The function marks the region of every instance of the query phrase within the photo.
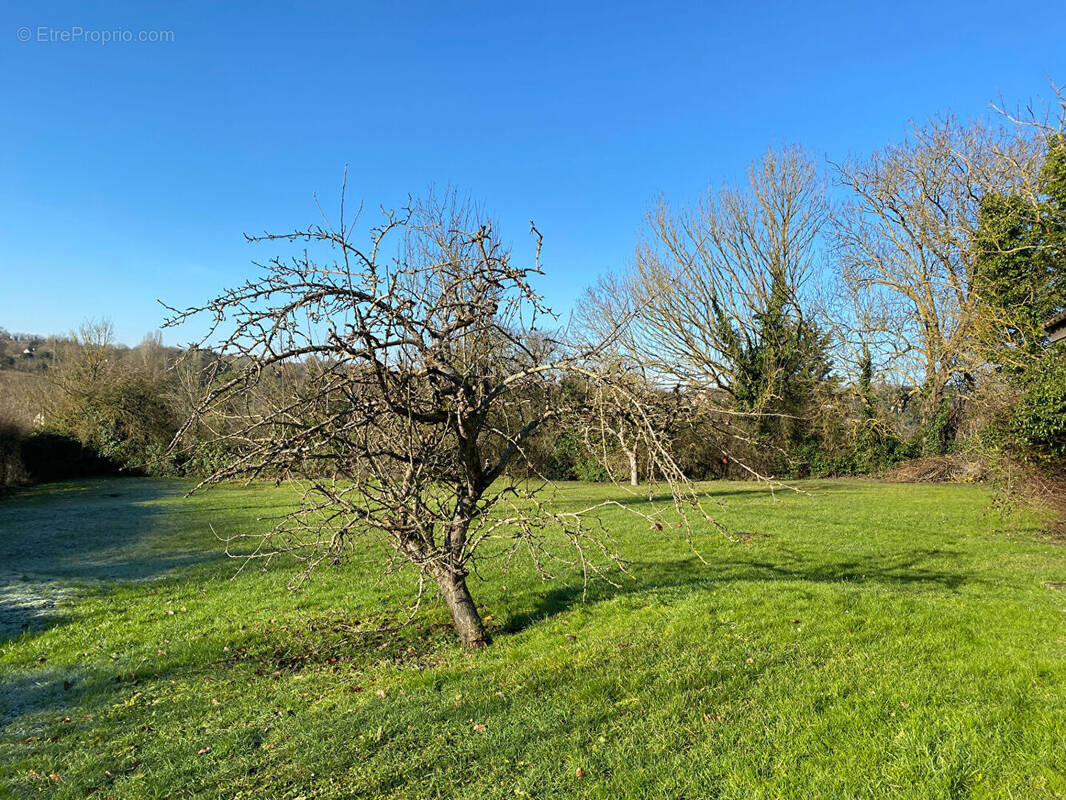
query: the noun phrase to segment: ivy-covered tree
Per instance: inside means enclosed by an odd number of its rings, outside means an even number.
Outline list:
[[[862,315],[879,341],[878,348],[901,383],[916,387],[925,453],[944,453],[956,438],[959,407],[955,399],[965,394],[966,378],[974,358],[974,336],[980,316],[980,301],[974,291],[975,243],[983,197],[1030,185],[1036,155],[1030,138],[982,121],[963,123],[949,115],[914,126],[906,139],[882,148],[865,158],[853,159],[838,166],[835,175],[842,197],[830,232],[844,285],[873,312]]]
[[[1062,468],[1066,453],[1066,344],[1049,345],[1043,324],[1066,308],[1066,137],[1059,131],[1047,137],[1047,154],[1035,195],[993,195],[986,198],[981,208],[976,283],[986,314],[985,338],[987,357],[1014,390],[1014,403],[1003,426],[1014,451],[1024,459]]]
[[[1021,195],[993,194],[984,198],[979,217],[978,256],[975,273],[975,285],[987,312],[991,337],[990,357],[999,366],[1010,371],[1025,370],[1031,358],[1043,352],[1046,342],[1044,323],[1066,307],[1066,136],[1054,134],[1048,138],[1047,156],[1041,172],[1035,198]]]
[[[788,444],[807,435],[810,399],[830,371],[827,338],[806,312],[812,306],[822,232],[829,215],[823,176],[817,163],[798,146],[770,151],[749,167],[745,182],[712,187],[696,204],[674,209],[664,199],[650,209],[631,269],[605,278],[586,296],[581,315],[588,328],[601,335],[618,319],[633,320],[613,341],[614,346],[666,383],[701,392],[719,411],[734,435],[756,451],[749,460],[778,462],[787,453]]]
[[[810,406],[818,385],[827,380],[831,369],[828,335],[805,317],[794,301],[792,292],[783,280],[774,278],[767,308],[756,314],[752,335],[745,336],[743,331],[733,329],[731,321],[723,315],[718,318],[723,327],[722,338],[730,344],[729,358],[734,361],[736,378],[735,395],[737,409],[755,414],[757,434],[783,448],[795,442],[807,428],[799,423],[811,411]]]

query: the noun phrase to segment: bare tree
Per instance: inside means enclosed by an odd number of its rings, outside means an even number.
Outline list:
[[[401,213],[386,212],[364,248],[355,241],[356,220],[341,220],[287,234],[258,237],[256,241],[304,244],[301,254],[262,265],[263,275],[201,306],[174,315],[171,326],[205,311],[214,321],[203,342],[215,342],[220,354],[211,389],[185,430],[221,408],[230,420],[219,435],[232,457],[204,483],[258,476],[293,480],[303,493],[301,506],[283,517],[246,557],[268,559],[283,552],[306,559],[308,570],[377,535],[389,543],[395,563],[414,565],[421,578],[437,583],[465,647],[481,647],[490,640],[467,584],[469,572],[486,551],[504,561],[524,551],[545,577],[556,560],[578,566],[587,581],[621,562],[595,512],[612,501],[567,512],[537,499],[545,483],[508,480],[506,465],[525,458],[524,446],[549,419],[594,430],[598,417],[597,403],[626,404],[646,456],[674,498],[645,515],[655,529],[664,530],[663,513],[688,536],[685,512],[699,508],[699,501],[645,415],[641,397],[613,366],[604,370],[593,347],[572,348],[541,328],[554,320],[528,281],[539,272],[540,235],[531,225],[538,251],[533,266],[517,266],[485,217],[451,195],[416,203]],[[597,388],[597,392],[566,392],[563,383],[568,375]]]
[[[867,159],[853,160],[837,166],[836,181],[848,191],[836,217],[833,231],[842,277],[859,313],[851,320],[859,330],[857,342],[873,347],[876,357],[922,394],[922,419],[929,422],[942,406],[949,382],[973,369],[973,336],[979,303],[972,284],[977,251],[973,246],[981,203],[987,193],[1034,183],[1039,157],[1033,138],[986,122],[964,124],[949,116],[913,128],[907,140],[876,152]]]
[[[663,459],[655,453],[664,447],[673,453],[672,440],[679,426],[690,422],[694,410],[676,386],[672,392],[656,385],[639,364],[606,355],[601,349],[600,376],[608,376],[608,380],[587,381],[588,405],[594,413],[580,428],[586,446],[606,468],[613,480],[615,460],[612,455],[619,451],[622,456],[620,473],[633,488],[640,484],[642,465],[646,479],[654,479],[655,466]]]
[[[1032,137],[1041,156],[1039,169],[1019,169],[1037,180],[1021,183],[985,197],[980,221],[977,290],[981,294],[983,317],[978,335],[992,362],[1011,371],[1023,371],[1045,354],[1045,323],[1062,311],[1066,287],[1066,271],[1062,267],[1062,248],[1066,226],[1066,87],[1051,82],[1052,97],[1008,111],[1002,102],[992,108],[1022,136]]]
[[[824,183],[815,162],[799,147],[789,147],[768,152],[749,168],[745,183],[712,188],[697,204],[676,211],[662,200],[649,211],[633,266],[623,273],[605,276],[586,296],[581,309],[581,323],[596,336],[604,336],[617,319],[633,320],[615,340],[619,356],[641,365],[658,383],[681,387],[689,396],[689,404],[700,409],[698,419],[714,428],[715,440],[738,446],[757,462],[766,456],[775,461],[788,456],[780,445],[798,430],[815,386],[828,368],[825,340],[807,311],[815,282],[819,236],[828,217]],[[722,456],[733,462],[736,453],[723,451]]]
[[[1042,98],[1036,103],[1031,102],[1008,109],[1002,98],[998,104],[994,103],[990,106],[997,114],[1016,128],[1016,133],[1030,144],[1025,147],[1013,147],[1000,151],[999,155],[1011,165],[1018,179],[1012,187],[1017,195],[1034,204],[1039,204],[1044,196],[1039,169],[1033,166],[1034,151],[1040,153],[1040,145],[1057,145],[1066,139],[1066,84],[1060,85],[1050,80],[1051,98]],[[1062,224],[1066,223],[1060,216],[1057,221]]]
[[[802,314],[802,294],[813,274],[816,240],[827,216],[823,184],[813,162],[798,146],[769,152],[748,170],[746,185],[713,188],[695,205],[676,212],[663,200],[650,210],[634,268],[627,275],[604,280],[589,305],[600,320],[616,319],[628,312],[635,312],[637,323],[631,330],[630,348],[651,368],[690,384],[714,387],[734,395],[743,382],[736,354],[739,348],[754,348],[762,335],[758,317],[779,302],[796,318]]]

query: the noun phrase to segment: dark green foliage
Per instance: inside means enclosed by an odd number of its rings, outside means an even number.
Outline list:
[[[7,465],[2,483],[36,482],[121,471],[133,474],[187,474],[204,466],[205,456],[183,454],[181,460],[167,453],[167,447],[187,414],[181,399],[196,382],[203,363],[214,356],[164,347],[158,336],[150,336],[134,349],[114,344],[108,322],[84,324],[76,335],[66,338],[20,337],[17,343],[30,343],[39,362],[47,352],[49,365],[39,376],[23,375],[26,380],[5,382],[6,396],[0,392],[0,418],[17,422],[12,431],[0,434],[0,459]],[[184,372],[175,368],[182,355]],[[215,437],[204,430],[204,440]]]
[[[872,423],[862,427],[857,437],[850,462],[851,470],[848,474],[857,475],[881,472],[902,461],[919,456],[918,448],[915,444],[904,441],[881,423]]]
[[[795,450],[807,433],[807,416],[812,412],[811,403],[819,387],[828,380],[832,365],[828,354],[829,336],[804,317],[794,294],[782,276],[775,276],[766,308],[755,315],[754,333],[750,333],[734,323],[715,302],[714,311],[720,337],[726,344],[725,356],[732,365],[735,378],[732,391],[735,409],[753,415],[752,431],[755,439],[775,451],[769,467],[779,474],[791,471],[789,451]]]
[[[871,419],[861,424],[845,448],[835,449],[823,447],[819,441],[809,441],[794,451],[797,459],[803,466],[802,470],[797,470],[793,477],[845,477],[880,473],[901,462],[921,455],[921,449],[917,444],[904,441],[880,420]]]
[[[1028,198],[1004,195],[990,195],[983,202],[979,216],[978,258],[976,264],[974,285],[990,312],[997,339],[991,343],[990,358],[1002,368],[1015,372],[1026,369],[1024,356],[1039,355],[1046,339],[1042,325],[1066,306],[1066,140],[1058,136],[1049,139],[1047,156],[1040,178],[1041,197],[1034,203]]]
[[[18,425],[5,421],[0,421],[0,489],[28,482],[29,478],[21,458],[21,447],[25,434],[24,430]]]
[[[607,481],[609,477],[605,468],[590,450],[585,441],[574,433],[564,431],[560,432],[550,453],[544,476],[554,479],[599,482]]]
[[[854,390],[854,405],[845,402],[844,393],[833,388],[832,397],[838,402],[822,412],[836,418],[831,422],[845,431],[833,440],[826,436],[809,435],[802,443],[791,450],[799,468],[793,473],[795,477],[844,477],[882,472],[904,460],[921,455],[921,447],[914,442],[906,441],[887,420],[884,397],[880,397],[875,385],[873,362],[868,346],[864,345],[859,362],[859,374]]]
[[[1025,373],[1026,380],[1022,394],[1010,417],[1009,432],[1014,448],[1023,459],[1062,470],[1066,467],[1066,348],[1059,345]]]
[[[163,454],[153,463],[162,464],[169,474],[188,477],[202,477],[212,474],[233,458],[233,451],[224,443],[204,438],[196,442],[194,446],[180,452],[170,452]],[[163,474],[162,468],[156,474]]]
[[[1043,324],[1066,308],[1066,140],[1060,135],[1049,137],[1046,161],[1040,176],[1040,196],[1035,203],[1026,198],[999,195],[987,198],[981,210],[980,254],[975,282],[992,320],[993,335],[987,349],[989,360],[999,368],[1016,394],[1014,407],[990,437],[1005,446],[1011,456],[1049,467],[1060,467],[1066,455],[1066,351],[1061,344],[1049,349]]]
[[[120,463],[101,455],[98,451],[62,430],[43,429],[30,432],[20,426],[8,423],[0,423],[0,489],[23,485],[87,476],[115,474],[123,467]]]
[[[46,429],[29,434],[21,443],[21,459],[30,480],[34,482],[45,482],[89,475],[115,474],[121,470],[121,463],[110,458],[61,430]]]
[[[924,423],[921,439],[922,455],[942,455],[947,453],[954,442],[958,416],[955,402],[953,398],[945,397],[940,401],[931,417]]]
[[[730,356],[736,367],[735,399],[739,410],[770,414],[793,414],[801,410],[811,396],[815,385],[826,378],[831,368],[828,356],[828,337],[802,316],[792,299],[790,291],[781,279],[774,279],[769,306],[756,315],[756,337],[746,338],[719,309],[717,316],[725,340],[730,343]],[[774,423],[766,422],[762,426],[765,430],[774,427]]]
[[[873,393],[873,363],[868,344],[864,343],[860,365],[860,373],[858,383],[858,390],[861,406],[860,413],[863,421],[869,421],[875,417],[875,401]]]
[[[94,387],[92,393],[76,399],[68,408],[68,415],[58,421],[87,447],[96,451],[104,458],[137,470],[147,470],[154,457],[158,457],[176,432],[178,423],[163,394],[164,388],[161,381],[155,381],[144,375],[128,374]]]

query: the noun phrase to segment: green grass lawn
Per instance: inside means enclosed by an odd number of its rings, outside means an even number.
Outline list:
[[[730,529],[754,534],[733,542],[709,532],[699,538],[704,565],[681,543],[616,510],[607,519],[633,569],[620,587],[595,584],[584,602],[576,573],[543,584],[527,565],[471,583],[496,638],[489,650],[462,652],[440,602],[426,605],[414,624],[393,637],[358,633],[385,615],[400,619],[414,576],[376,577],[374,548],[292,592],[285,588],[295,573],[283,564],[234,576],[235,562],[224,557],[215,535],[263,529],[257,518],[293,502],[286,489],[228,487],[185,499],[187,485],[169,480],[129,479],[54,483],[0,501],[0,796],[78,798],[594,797],[599,798],[1066,798],[1066,593],[1043,584],[1066,581],[1066,548],[1041,533],[1035,518],[989,511],[990,494],[978,487],[889,485],[854,481],[803,484],[808,494],[771,494],[752,484],[716,484]],[[554,502],[574,503],[621,490],[574,484]]]

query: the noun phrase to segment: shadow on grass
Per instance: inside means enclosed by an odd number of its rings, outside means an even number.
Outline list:
[[[808,500],[820,498],[830,491],[836,496],[858,493],[867,490],[856,478],[854,485],[844,484],[823,480],[804,479],[795,483],[795,489],[789,481],[771,487],[763,483],[750,483],[738,486],[735,482],[725,481],[698,482],[696,489],[702,502],[713,504],[717,501],[726,501],[730,499],[773,499],[780,500],[801,499]],[[638,506],[651,503],[659,505],[672,505],[674,499],[670,492],[663,490],[654,491],[649,495],[645,486],[632,490],[628,487],[617,486],[624,493],[611,495],[611,500],[621,506]],[[580,504],[580,500],[568,496],[565,489],[557,497],[558,502]],[[871,486],[876,484],[872,481],[867,481]]]
[[[50,658],[10,672],[0,684],[0,732],[9,724],[47,713],[53,721],[64,714],[95,715],[115,706],[116,699],[141,691],[151,694],[176,681],[198,686],[204,677],[236,676],[239,681],[287,681],[292,674],[333,673],[346,684],[360,681],[359,675],[386,666],[419,670],[439,663],[438,651],[458,644],[449,625],[425,625],[378,632],[358,632],[346,617],[326,612],[282,623],[273,620],[252,625],[210,628],[211,636],[199,639],[196,648],[183,648],[157,662],[103,662],[54,668]]]
[[[84,480],[43,487],[10,497],[0,504],[0,560],[6,573],[31,576],[36,579],[85,581],[104,580],[135,580],[154,577],[176,566],[200,560],[208,554],[172,553],[160,535],[170,530],[166,507],[154,502],[182,496],[185,486],[175,481],[128,478]]]
[[[98,694],[102,688],[111,689],[113,680],[109,681],[99,677],[91,677],[85,671],[78,669],[62,669],[43,668],[10,676],[5,681],[0,697],[0,718],[10,723],[25,715],[45,711],[59,715],[77,708],[81,712],[87,695]]]
[[[108,581],[134,581],[156,578],[175,568],[219,558],[220,553],[192,548],[176,552],[166,534],[172,533],[176,521],[168,518],[169,508],[157,501],[180,497],[186,489],[181,482],[138,478],[107,478],[48,484],[7,496],[0,504],[0,643],[26,630],[38,630],[62,623],[62,608],[75,585]]]
[[[61,593],[38,589],[32,585],[13,581],[5,581],[0,589],[0,645],[25,632],[37,632],[68,623],[72,620],[71,616],[54,610],[62,600],[56,601],[56,595]]]
[[[901,587],[921,585],[956,591],[964,585],[984,582],[971,573],[929,566],[930,560],[946,555],[941,549],[911,550],[904,554],[871,555],[861,558],[826,562],[818,561],[786,549],[777,548],[774,554],[777,560],[755,559],[716,562],[708,567],[694,557],[652,562],[631,562],[630,568],[633,578],[616,587],[600,582],[590,584],[584,602],[593,603],[630,595],[657,595],[680,589],[709,590],[740,582],[790,581],[821,584],[842,583],[893,585]],[[570,584],[553,589],[541,597],[529,611],[513,615],[503,627],[504,633],[518,633],[531,627],[541,620],[563,612],[582,602],[582,586]]]
[[[789,489],[762,487],[734,488],[723,489],[700,487],[699,496],[703,503],[712,505],[731,498],[752,499],[775,498],[779,500],[797,498],[809,498],[817,495],[818,490],[813,489],[798,493]],[[611,501],[617,505],[627,507],[653,504],[660,507],[671,507],[675,498],[668,492],[663,491],[649,494],[634,493],[611,497]],[[558,499],[563,504],[571,503],[576,505],[580,502],[561,494]]]

